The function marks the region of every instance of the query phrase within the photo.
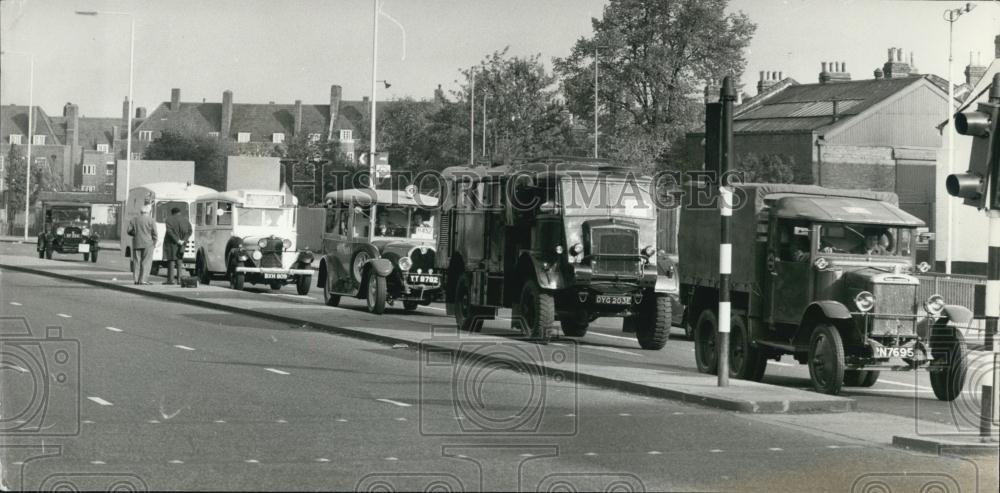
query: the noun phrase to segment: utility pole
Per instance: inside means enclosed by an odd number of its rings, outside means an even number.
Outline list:
[[[595,159],[599,157],[598,152],[598,116],[599,112],[598,110],[599,106],[598,91],[598,74],[599,70],[598,55],[598,49],[595,45],[594,54],[594,157]]]
[[[469,102],[470,102],[470,153],[469,166],[474,166],[474,152],[475,148],[474,144],[475,128],[475,124],[474,120],[475,114],[475,67],[471,71],[471,90]]]
[[[721,134],[722,144],[721,149],[722,153],[719,180],[720,187],[719,204],[721,219],[719,261],[718,356],[718,387],[725,387],[729,386],[729,336],[731,324],[730,279],[732,249],[730,229],[733,199],[733,191],[729,182],[729,172],[733,167],[734,153],[733,130],[733,108],[736,97],[736,90],[731,76],[725,76],[719,96],[722,104]]]

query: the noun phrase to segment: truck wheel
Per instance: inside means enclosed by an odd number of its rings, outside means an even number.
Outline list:
[[[933,392],[938,399],[944,401],[952,401],[959,396],[966,380],[967,366],[967,349],[962,335],[955,328],[944,326],[938,326],[933,329],[930,343],[932,356],[934,360],[930,369],[930,379]]]
[[[281,289],[283,285],[281,282],[273,281],[269,283],[269,285],[270,289],[276,291]]]
[[[403,303],[404,310],[408,311],[412,311],[416,310],[419,305],[420,304],[416,301],[408,300],[404,300]]]
[[[661,350],[669,339],[669,334],[672,324],[672,311],[671,301],[668,296],[649,293],[644,298],[640,308],[640,312],[636,329],[636,336],[641,348],[648,350]]]
[[[90,254],[90,260],[92,263],[96,263],[98,258],[98,251],[96,250]]]
[[[324,303],[328,306],[334,307],[338,306],[341,298],[340,294],[334,294],[333,289],[333,285],[335,280],[333,274],[327,271],[323,284],[323,293]]]
[[[586,334],[589,326],[589,322],[572,318],[566,318],[559,321],[564,335],[570,337],[584,337]]]
[[[245,273],[241,272],[236,272],[235,267],[243,266],[241,263],[237,263],[232,269],[229,276],[230,280],[230,288],[237,290],[243,290],[245,282]]]
[[[387,293],[386,278],[378,275],[374,270],[368,276],[366,301],[368,312],[379,315],[385,312]]]
[[[209,285],[211,280],[211,274],[208,272],[206,263],[203,256],[199,255],[196,260],[196,264],[195,271],[200,283],[205,285]]]
[[[832,395],[838,394],[844,381],[845,361],[843,342],[839,332],[834,326],[828,323],[823,323],[815,327],[810,339],[808,367],[813,386],[819,392]]]
[[[760,349],[752,344],[749,331],[745,317],[738,315],[732,315],[731,324],[729,355],[729,368],[731,377],[746,380],[760,381],[765,373],[767,362]]]
[[[543,292],[534,279],[528,279],[522,289],[519,306],[521,319],[528,332],[531,339],[547,341],[551,338],[551,330],[555,320],[555,309],[553,296],[549,293]]]
[[[455,318],[459,331],[470,332],[478,332],[482,329],[483,319],[477,315],[471,303],[471,298],[470,283],[467,274],[461,274],[456,284],[454,296],[454,308]]]
[[[302,295],[308,295],[311,285],[311,276],[300,275],[296,280],[296,288],[297,294]]]
[[[876,370],[846,370],[844,378],[844,386],[865,387],[871,387],[877,382],[880,372]]]
[[[718,326],[717,318],[713,310],[706,309],[702,311],[694,328],[694,341],[696,365],[700,373],[711,374],[717,374],[718,366],[716,347],[717,328]]]

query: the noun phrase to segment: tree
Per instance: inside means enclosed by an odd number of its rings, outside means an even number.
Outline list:
[[[9,211],[17,211],[23,209],[25,202],[25,180],[27,160],[18,146],[11,146],[6,159],[5,171],[6,205]],[[45,191],[60,191],[64,188],[62,178],[54,173],[46,159],[44,164],[40,162],[43,158],[35,156],[33,160],[35,161],[31,169],[31,189],[29,201],[32,205],[36,203],[40,192]]]
[[[592,19],[594,37],[578,39],[569,57],[553,60],[569,110],[592,124],[594,113],[594,59],[596,50],[599,76],[599,123],[602,154],[638,168],[650,169],[656,165],[664,165],[673,145],[681,141],[684,133],[699,126],[703,120],[702,88],[729,75],[739,78],[745,67],[744,49],[748,46],[756,27],[743,12],[724,14],[729,0],[611,0],[604,10],[602,19]]]
[[[795,161],[793,157],[776,154],[767,154],[759,156],[753,152],[737,156],[737,170],[744,172],[744,180],[748,182],[775,183],[793,183],[795,179],[794,173]]]
[[[143,154],[143,158],[149,160],[172,160],[193,161],[195,166],[195,175],[194,180],[196,184],[221,190],[226,187],[226,157],[230,154],[229,143],[208,136],[191,134],[173,130],[166,130],[146,148]]]
[[[303,133],[293,137],[275,148],[275,157],[279,157],[284,161],[291,161],[293,175],[314,175],[315,166],[319,166],[321,171],[319,198],[324,197],[326,193],[342,188],[348,188],[355,179],[354,175],[359,171],[353,163],[341,151],[339,142],[325,139],[313,140]]]

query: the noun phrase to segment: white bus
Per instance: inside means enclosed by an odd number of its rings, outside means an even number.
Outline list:
[[[196,200],[194,225],[197,246],[196,271],[202,283],[207,284],[217,275],[225,276],[233,289],[243,289],[245,282],[265,284],[276,290],[289,283],[294,283],[300,296],[309,293],[312,272],[313,253],[307,251],[299,252],[296,248],[296,214],[297,200],[293,195],[278,191],[260,190],[231,190],[206,194]]]
[[[193,227],[195,223],[193,204],[198,197],[217,191],[211,188],[180,182],[155,182],[131,189],[120,221],[121,231],[120,238],[121,250],[127,258],[132,258],[131,245],[132,237],[126,234],[127,226],[133,217],[140,214],[141,208],[148,203],[151,207],[151,215],[157,223],[158,238],[153,253],[151,275],[157,275],[160,267],[166,265],[163,256],[163,243],[165,235],[165,219],[170,216],[172,208],[177,207],[187,216]],[[195,238],[194,234],[185,244],[183,262],[185,269],[194,269],[196,256]]]

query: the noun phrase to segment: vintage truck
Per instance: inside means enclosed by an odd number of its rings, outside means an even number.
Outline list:
[[[734,377],[760,381],[768,361],[789,354],[808,367],[815,390],[836,395],[843,386],[872,386],[882,370],[911,370],[928,368],[934,393],[939,400],[953,401],[961,392],[966,376],[966,346],[958,329],[969,325],[973,314],[965,307],[948,304],[940,295],[917,299],[918,274],[930,268],[925,264],[915,265],[916,230],[925,223],[897,207],[895,193],[856,190],[838,190],[809,185],[747,184],[736,186],[731,230],[732,244],[730,371]],[[717,206],[718,194],[703,183],[692,184],[682,206],[679,235],[680,292],[694,329],[696,367],[703,373],[717,373],[716,337],[718,329],[718,286],[720,218]]]
[[[601,317],[623,317],[623,330],[633,332],[643,349],[661,349],[668,340],[677,283],[670,266],[657,267],[668,258],[656,249],[657,210],[650,194],[651,180],[605,162],[570,159],[551,159],[514,165],[487,167],[456,167],[445,169],[436,265],[445,275],[445,299],[461,330],[477,331],[484,320],[495,318],[498,307],[511,308],[513,328],[538,341],[554,337],[557,320],[565,336],[584,337],[591,321]]]

